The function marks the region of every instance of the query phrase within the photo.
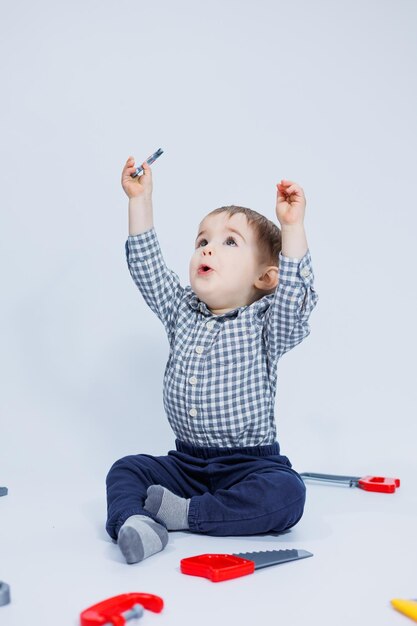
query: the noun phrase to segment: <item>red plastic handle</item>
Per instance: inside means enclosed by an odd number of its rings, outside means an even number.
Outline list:
[[[363,489],[369,491],[389,493],[395,492],[396,488],[400,487],[400,479],[396,478],[392,478],[373,476],[366,476],[358,480],[358,486]]]
[[[205,577],[209,579],[213,582],[218,582],[235,578],[253,573],[255,569],[255,563],[250,560],[228,554],[205,554],[182,559],[180,563],[181,573],[197,576]]]
[[[124,626],[125,620],[121,613],[130,609],[136,604],[141,604],[144,608],[158,613],[162,611],[163,607],[163,600],[159,596],[143,593],[128,593],[112,597],[88,608],[82,612],[80,616],[81,626],[96,626],[103,625],[110,622],[115,626]]]

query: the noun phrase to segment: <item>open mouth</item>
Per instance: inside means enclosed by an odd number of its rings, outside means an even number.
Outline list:
[[[198,270],[198,274],[208,274],[212,272],[213,271],[215,271],[207,265],[203,264],[199,266]]]

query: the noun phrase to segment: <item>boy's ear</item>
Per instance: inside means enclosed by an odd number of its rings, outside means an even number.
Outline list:
[[[263,270],[261,275],[255,282],[255,287],[261,290],[266,291],[273,289],[277,286],[278,282],[278,266],[270,266]]]

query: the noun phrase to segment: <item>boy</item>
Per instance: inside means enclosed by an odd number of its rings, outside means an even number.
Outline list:
[[[127,563],[135,563],[163,549],[168,542],[168,530],[184,530],[218,536],[280,532],[295,525],[303,515],[306,488],[286,456],[281,456],[276,436],[274,409],[278,359],[309,334],[308,318],[317,301],[303,221],[306,201],[301,186],[286,180],[277,185],[276,214],[282,230],[259,213],[242,207],[222,207],[209,213],[200,224],[195,249],[190,262],[190,286],[181,287],[178,276],[165,265],[153,224],[151,168],[143,162],[144,174],[134,179],[130,176],[135,170],[134,158],[129,156],[122,173],[122,186],[129,199],[129,236],[125,247],[130,272],[146,302],[164,324],[171,347],[164,378],[164,407],[176,437],[176,449],[161,457],[140,454],[124,457],[113,465],[107,477],[108,518],[106,527],[110,536],[117,541]]]

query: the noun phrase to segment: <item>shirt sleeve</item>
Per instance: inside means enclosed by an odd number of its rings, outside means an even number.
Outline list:
[[[308,321],[311,313],[318,301],[318,297],[313,285],[314,278],[310,254],[308,250],[301,260],[286,257],[279,253],[279,281],[269,308],[266,312],[264,320],[263,335],[268,357],[271,363],[275,365],[281,356],[301,342],[310,332]]]
[[[165,264],[155,229],[153,226],[151,229],[137,235],[129,236],[125,245],[127,264],[132,277],[147,304],[163,323],[171,345],[173,339],[176,316],[183,294],[184,290],[176,273],[169,269]]]

